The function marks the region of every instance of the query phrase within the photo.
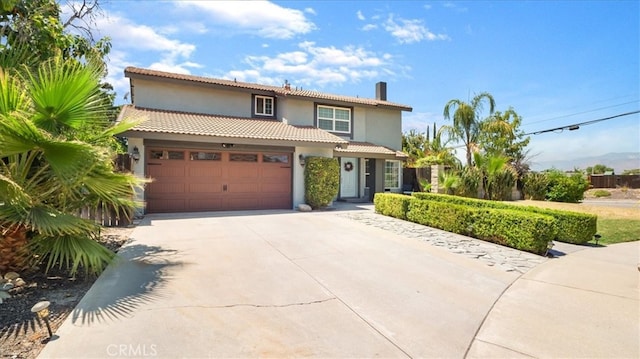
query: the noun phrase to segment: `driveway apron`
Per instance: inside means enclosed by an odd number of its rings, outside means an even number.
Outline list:
[[[338,212],[251,211],[147,216],[133,232],[131,241],[120,250],[118,262],[105,271],[56,333],[58,338],[47,345],[40,356],[44,358],[153,357],[167,358],[188,357],[464,357],[487,313],[504,290],[519,276],[428,244],[345,218]]]

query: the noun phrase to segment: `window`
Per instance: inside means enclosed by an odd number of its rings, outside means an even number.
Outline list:
[[[258,155],[256,154],[242,154],[238,153],[236,154],[230,154],[230,161],[233,162],[257,162],[258,160]]]
[[[208,161],[220,161],[221,159],[221,153],[213,152],[190,152],[190,158],[193,162],[193,160]]]
[[[343,108],[319,105],[317,107],[317,126],[318,128],[332,132],[345,133],[351,133],[351,108]]]
[[[254,107],[256,115],[265,116],[274,116],[274,97],[258,96],[257,94],[254,98]]]
[[[395,189],[400,188],[400,181],[401,177],[400,172],[401,168],[400,161],[385,161],[385,189]]]
[[[161,150],[151,150],[149,159],[176,160],[184,160],[184,153],[183,151]]]
[[[281,163],[288,164],[289,162],[289,156],[286,154],[263,154],[263,163]]]

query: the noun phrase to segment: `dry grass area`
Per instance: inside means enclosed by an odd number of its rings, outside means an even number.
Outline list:
[[[603,236],[600,241],[601,244],[612,244],[622,242],[635,241],[640,240],[640,189],[605,189],[609,192],[611,192],[611,196],[598,198],[592,195],[593,189],[584,194],[588,203],[565,203],[527,200],[512,202],[517,205],[523,205],[580,212],[594,214],[598,216],[598,233]]]
[[[598,201],[603,204],[590,204],[580,203],[576,204],[572,203],[565,203],[542,201],[525,200],[513,202],[514,204],[556,209],[595,214],[600,218],[617,219],[640,219],[640,199],[635,207],[628,208],[616,207],[605,205],[606,198],[605,200]]]

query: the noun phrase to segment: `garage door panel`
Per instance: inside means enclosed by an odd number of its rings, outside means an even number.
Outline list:
[[[219,166],[191,166],[188,171],[190,177],[195,177],[216,178],[222,178],[222,168]]]
[[[291,209],[291,182],[292,170],[289,164],[292,155],[272,153],[265,155],[258,153],[222,152],[213,154],[196,152],[192,150],[154,149],[147,153],[155,153],[158,157],[148,158],[147,175],[155,180],[146,187],[147,212],[217,211],[222,210]],[[168,156],[174,152],[188,155],[181,158]]]
[[[290,173],[291,169],[290,167],[275,167],[272,165],[264,165],[262,171],[261,179],[281,179],[289,173]]]
[[[247,197],[245,198],[230,198],[228,201],[228,206],[230,210],[243,210],[260,209],[265,208],[261,206],[258,198],[252,197]]]
[[[280,183],[272,183],[274,184],[263,183],[261,186],[261,192],[264,193],[275,193],[282,194],[289,193],[290,191],[290,184]]]
[[[248,182],[250,183],[233,183],[228,185],[228,192],[233,193],[244,193],[255,194],[259,193],[259,187],[258,183]]]
[[[215,211],[224,209],[223,204],[222,198],[197,198],[189,200],[189,207],[191,211]]]
[[[178,193],[181,194],[185,193],[185,187],[184,183],[167,183],[163,181],[162,182],[158,181],[159,182],[153,183],[153,188],[150,192],[154,194],[174,194]]]
[[[189,192],[192,196],[194,195],[210,193],[223,193],[222,184],[200,183],[192,183],[188,185],[189,189],[188,194]]]
[[[251,178],[255,179],[259,178],[259,169],[258,164],[251,163],[247,163],[242,165],[234,164],[229,167],[229,180],[237,179],[242,180],[242,179]]]

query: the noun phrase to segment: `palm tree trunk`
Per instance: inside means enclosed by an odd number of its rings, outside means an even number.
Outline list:
[[[4,273],[8,271],[20,271],[25,269],[28,267],[27,230],[23,227],[18,227],[17,229],[13,229],[3,235],[0,233],[0,273]]]

